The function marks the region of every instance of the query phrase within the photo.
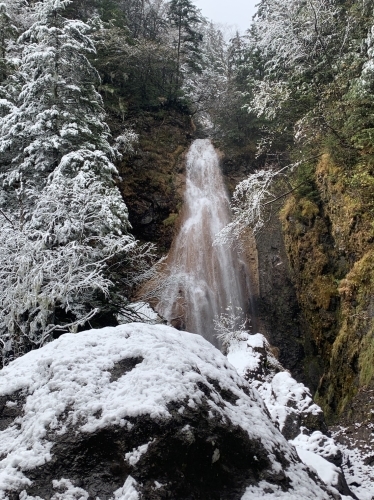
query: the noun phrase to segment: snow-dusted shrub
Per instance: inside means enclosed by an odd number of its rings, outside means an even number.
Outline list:
[[[230,304],[226,309],[227,312],[223,313],[216,319],[214,319],[214,328],[216,332],[216,336],[222,345],[225,350],[233,343],[242,339],[243,335],[248,333],[248,320],[239,306],[235,308]]]

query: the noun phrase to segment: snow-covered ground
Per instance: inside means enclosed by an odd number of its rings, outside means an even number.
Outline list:
[[[352,432],[348,429],[344,427],[333,428],[332,436],[338,443],[343,455],[343,461],[342,466],[347,482],[351,489],[360,500],[374,500],[374,432],[371,438],[360,446]]]
[[[226,357],[200,336],[176,330],[167,326],[132,323],[113,328],[64,335],[41,349],[28,353],[0,371],[0,500],[10,500],[9,491],[18,492],[20,500],[86,500],[91,496],[89,481],[77,482],[77,475],[69,475],[69,465],[62,476],[61,466],[48,469],[51,494],[33,489],[33,472],[59,460],[55,451],[62,443],[77,440],[82,444],[90,435],[98,436],[110,429],[124,436],[121,447],[121,466],[126,472],[124,481],[111,489],[111,500],[137,500],[148,497],[144,492],[144,468],[161,455],[158,447],[164,438],[167,422],[173,422],[173,439],[189,450],[196,440],[206,443],[210,435],[201,435],[201,425],[207,418],[209,432],[215,435],[208,464],[218,468],[224,463],[226,450],[221,446],[227,438],[217,437],[220,432],[229,432],[231,442],[237,429],[246,434],[249,445],[257,447],[263,462],[261,475],[252,474],[242,500],[268,499],[303,500],[352,499],[341,471],[341,464],[349,487],[359,500],[373,500],[374,494],[372,455],[364,446],[361,452],[346,440],[344,445],[340,443],[344,428],[336,429],[335,438],[325,434],[322,411],[313,401],[307,388],[293,379],[282,367],[273,355],[270,346],[262,335],[246,335],[230,344]],[[164,492],[172,493],[165,478],[166,471],[161,468],[148,487],[154,498],[164,498]],[[137,425],[143,428],[144,418],[148,419],[146,429],[164,422],[160,432],[149,430],[140,440]],[[169,445],[167,440],[161,448],[164,454]]]

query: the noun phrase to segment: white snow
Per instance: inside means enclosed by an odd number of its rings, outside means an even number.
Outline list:
[[[148,303],[144,302],[137,302],[129,305],[128,309],[135,312],[138,320],[147,323],[154,324],[159,323],[162,321],[160,317],[151,307]],[[118,320],[120,324],[124,324],[131,322],[124,316],[118,315]]]
[[[180,410],[184,408],[187,400],[189,406],[197,406],[205,395],[197,386],[198,381],[209,386],[209,380],[215,380],[222,389],[228,390],[238,398],[235,404],[231,404],[221,398],[212,385],[211,414],[219,415],[244,429],[251,438],[260,439],[271,461],[274,474],[278,474],[281,467],[273,453],[278,449],[290,464],[285,472],[300,498],[315,500],[316,496],[321,500],[329,497],[307,476],[303,465],[297,461],[294,449],[288,444],[266,415],[264,404],[259,396],[228,362],[223,355],[201,336],[175,330],[167,326],[133,323],[116,327],[64,335],[41,349],[28,353],[0,371],[0,397],[21,391],[27,396],[23,415],[15,420],[14,424],[0,432],[0,456],[4,457],[0,462],[0,499],[6,499],[5,492],[11,485],[15,489],[25,488],[29,481],[22,472],[39,466],[51,459],[50,451],[53,444],[53,433],[64,434],[68,426],[74,425],[77,432],[90,433],[113,424],[121,426],[129,425],[127,418],[147,414],[152,418],[171,418],[167,406],[169,402],[180,402]],[[114,381],[110,382],[110,371],[118,361],[130,358],[144,358],[133,369]],[[137,493],[133,486],[128,486],[115,498],[136,500]],[[56,481],[63,480],[57,476]]]
[[[340,469],[333,464],[329,462],[325,459],[317,454],[299,447],[296,447],[297,452],[301,460],[307,465],[315,471],[325,484],[335,489],[334,487],[338,482],[339,474],[341,473]],[[338,493],[337,489],[335,493]]]
[[[294,439],[290,441],[297,449],[301,448],[305,450],[319,455],[324,458],[328,459],[328,457],[337,456],[340,450],[333,439],[323,434],[319,431],[315,431],[310,435],[308,435],[307,431],[302,428],[302,432]]]
[[[241,335],[241,340],[236,340],[232,341],[228,348],[227,358],[236,369],[240,375],[244,377],[257,370],[260,368],[261,362],[264,358],[263,353],[266,349],[268,365],[272,367],[271,380],[277,370],[284,370],[282,366],[270,352],[270,345],[264,336],[258,333],[253,335],[242,332]]]
[[[75,486],[68,479],[62,479],[59,481],[53,480],[53,488],[60,490],[52,496],[51,500],[87,500],[89,497],[89,493],[83,489]],[[111,500],[139,500],[139,495],[135,487],[137,483],[134,478],[129,475],[123,486],[114,492]],[[19,496],[20,500],[43,500],[42,498],[28,495],[25,490]]]
[[[249,486],[240,500],[256,500],[264,498],[268,500],[322,500],[326,498],[331,498],[321,492],[318,496],[305,485],[300,486],[298,483],[298,488],[294,491],[290,490],[288,491],[284,491],[278,486],[266,481],[260,481],[258,487]]]
[[[265,403],[270,413],[273,420],[278,423],[280,429],[283,429],[287,416],[291,413],[311,413],[315,415],[322,412],[319,406],[314,403],[307,387],[293,379],[289,372],[285,371],[282,366],[271,353],[269,344],[264,336],[260,334],[252,335],[246,334],[242,334],[244,340],[232,342],[228,349],[227,358],[235,367],[240,375],[249,377],[251,380],[251,372],[255,372],[261,368],[261,364],[266,359],[269,374],[263,375],[262,380],[258,379],[252,380],[252,387],[258,391]],[[266,350],[266,358],[263,356]]]
[[[118,490],[114,492],[114,500],[139,500],[139,495],[135,488],[136,484],[137,484],[135,480],[135,479],[130,476],[129,475],[123,487]]]
[[[77,487],[72,484],[70,480],[69,480],[63,478],[59,481],[55,480],[53,482],[53,488],[59,490],[52,496],[51,500],[87,500],[89,496],[88,492],[81,488]],[[43,500],[38,496],[36,497],[28,495],[24,490],[20,495],[20,500]]]
[[[360,500],[373,500],[374,496],[374,463],[367,463],[367,459],[373,455],[374,435],[367,443],[366,452],[357,448],[358,444],[355,437],[350,434],[348,428],[340,427],[333,433],[333,437],[337,437],[341,435],[345,436],[347,444],[338,444],[343,454],[343,463],[342,468],[344,472],[347,483],[350,488]]]
[[[294,409],[299,413],[306,412],[316,414],[321,413],[321,409],[317,405],[313,403],[311,396],[308,389],[303,384],[296,382],[288,372],[284,371],[276,374],[270,382],[260,383],[262,382],[254,382],[253,385],[257,389],[264,400],[273,420],[279,423],[280,429],[284,426],[287,417]]]
[[[246,350],[247,346],[247,342],[243,341],[239,341],[236,346],[236,349],[231,348],[227,355],[229,362],[234,366],[235,366],[238,372],[242,376],[244,376],[248,370],[252,371],[258,367],[259,362],[261,355],[254,352],[252,356],[248,356],[248,352]]]
[[[240,375],[244,377],[247,371],[252,371],[258,368],[261,358],[260,353],[255,352],[254,348],[258,347],[260,348],[264,347],[262,341],[264,338],[261,334],[250,336],[244,340],[239,340],[230,344],[227,355],[229,361],[236,369]]]
[[[130,465],[134,465],[138,462],[142,455],[146,453],[151,442],[145,444],[133,449],[132,452],[129,452],[125,454],[125,459]]]

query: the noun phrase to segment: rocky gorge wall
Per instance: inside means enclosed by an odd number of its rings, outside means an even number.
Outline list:
[[[257,316],[252,322],[255,330],[264,334],[272,346],[276,349],[279,360],[293,375],[299,381],[306,383],[315,391],[319,379],[318,374],[305,375],[304,368],[305,349],[303,335],[303,321],[301,312],[298,302],[285,246],[282,227],[278,214],[282,202],[280,201],[261,233],[255,238],[250,231],[243,235],[241,243],[250,269],[252,284],[252,290]],[[229,148],[222,157],[222,167],[227,183],[229,191],[232,192],[237,184],[255,170],[261,166],[255,155],[255,147],[244,149]]]
[[[315,171],[315,190],[312,196],[302,196],[297,191],[285,198],[274,208],[272,216],[256,239],[244,236],[244,244],[252,257],[251,273],[255,276],[258,331],[265,334],[271,344],[277,348],[280,361],[297,378],[309,386],[331,421],[339,417],[348,425],[356,421],[370,421],[369,415],[374,405],[372,398],[374,367],[374,269],[373,186],[369,177],[356,171],[349,174],[325,155],[320,158]],[[245,157],[238,155],[225,157],[222,164],[230,185],[246,177],[256,165],[252,154]]]
[[[293,196],[288,199],[281,213],[286,246],[299,303],[305,317],[309,335],[317,349],[323,372],[317,392],[317,399],[332,417],[345,411],[345,418],[354,420],[360,409],[355,409],[354,398],[361,399],[361,392],[373,386],[374,364],[374,295],[373,291],[374,277],[374,234],[373,230],[372,187],[369,179],[352,172],[348,174],[325,154],[316,166],[315,179],[320,199],[317,203],[302,197]]]
[[[133,233],[139,240],[156,242],[160,254],[168,252],[174,235],[174,227],[178,219],[178,215],[182,206],[185,181],[185,155],[193,138],[194,128],[190,116],[174,110],[160,110],[156,112],[143,113],[135,122],[134,130],[138,135],[139,139],[133,154],[126,155],[117,167],[121,177],[119,185],[129,211],[129,218],[133,228]]]
[[[280,201],[272,217],[256,240],[249,233],[242,238],[251,274],[256,315],[255,330],[263,333],[278,352],[279,360],[296,378],[309,386],[330,419],[346,409],[345,418],[355,419],[354,398],[372,387],[374,344],[373,336],[374,296],[372,289],[374,279],[373,266],[374,262],[372,214],[370,191],[357,190],[341,168],[324,155],[316,168],[315,181],[318,196],[314,199],[294,194]],[[129,209],[133,231],[138,239],[156,242],[161,253],[166,253],[170,247],[178,222],[178,216],[183,202],[185,154],[196,133],[189,116],[174,112],[145,114],[135,127],[140,136],[137,151],[118,165],[122,179],[120,186]],[[251,148],[226,151],[222,154],[222,168],[229,191],[259,165]]]

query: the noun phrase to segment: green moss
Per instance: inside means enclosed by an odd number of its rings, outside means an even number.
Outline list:
[[[374,380],[374,320],[371,321],[372,326],[369,334],[365,337],[363,341],[360,349],[361,353],[359,361],[360,375],[360,383],[363,387],[367,385]]]
[[[322,275],[316,277],[313,281],[311,285],[311,294],[313,295],[314,301],[317,307],[325,310],[329,310],[331,303],[332,299],[338,297],[337,283],[333,275]]]
[[[175,225],[176,222],[178,218],[178,214],[176,213],[171,213],[168,218],[163,221],[163,225],[166,227]]]
[[[138,239],[156,242],[160,254],[169,249],[174,235],[174,222],[172,214],[179,213],[183,203],[183,187],[184,155],[188,149],[192,138],[191,117],[169,109],[164,111],[146,112],[138,114],[134,124],[134,129],[139,137],[135,152],[124,156],[117,166],[122,179],[119,186],[129,210],[133,232]],[[153,216],[152,223],[147,225],[141,223],[152,206]]]
[[[319,211],[319,207],[312,201],[308,199],[304,199],[300,201],[301,212],[301,216],[309,220],[313,219],[314,217],[318,215]]]

